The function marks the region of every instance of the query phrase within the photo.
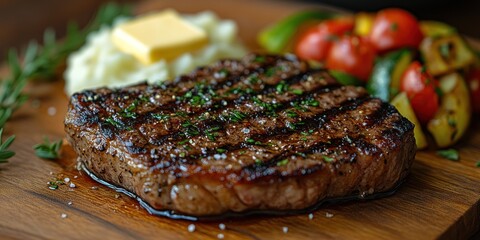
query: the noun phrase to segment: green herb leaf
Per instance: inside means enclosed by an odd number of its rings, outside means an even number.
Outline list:
[[[84,29],[81,32],[75,24],[70,24],[67,31],[67,35],[64,41],[58,42],[56,40],[55,33],[50,29],[46,30],[44,34],[44,44],[41,48],[37,43],[32,42],[28,45],[24,55],[23,61],[19,61],[19,56],[16,50],[12,49],[9,51],[7,59],[10,75],[3,79],[0,79],[0,128],[1,130],[14,111],[18,109],[27,100],[27,96],[22,92],[24,87],[29,79],[51,79],[57,72],[57,68],[65,59],[68,55],[82,46],[85,42],[88,34],[99,29],[102,25],[112,25],[117,17],[131,15],[131,10],[129,6],[110,3],[99,8],[99,10],[94,20]],[[0,162],[6,162],[8,158],[12,157],[15,153],[4,148],[0,150]],[[5,142],[9,142],[7,147],[14,141],[14,135]]]
[[[226,149],[218,148],[216,150],[217,153],[225,153],[227,150]]]
[[[331,157],[324,155],[322,156],[325,161],[328,162],[332,162],[334,159]]]
[[[60,180],[56,178],[54,179],[53,180],[48,182],[48,185],[49,189],[54,190],[58,189],[59,187],[59,185],[63,185],[66,183],[62,180]]]
[[[14,156],[15,154],[16,153],[8,149],[14,140],[15,138],[15,136],[11,136],[7,138],[8,139],[3,142],[2,140],[3,128],[1,128],[0,131],[0,163],[6,163],[8,159]]]
[[[459,154],[457,150],[453,149],[448,149],[444,150],[441,150],[437,151],[437,154],[442,157],[448,159],[448,160],[457,161],[459,160]]]
[[[476,167],[480,167],[480,161],[477,161],[475,165]]]
[[[63,142],[61,139],[55,142],[50,142],[48,138],[45,138],[43,143],[35,145],[34,147],[35,153],[38,157],[46,159],[58,159],[59,157],[59,152]]]
[[[291,89],[290,92],[296,95],[300,95],[303,94],[303,90],[299,89]]]
[[[239,111],[235,110],[234,110],[228,115],[228,119],[233,122],[239,122],[245,119],[247,116],[243,113]]]
[[[254,60],[254,62],[262,63],[265,62],[266,59],[265,56],[256,56]]]
[[[277,166],[284,166],[288,164],[289,160],[288,159],[284,159],[282,160],[278,162],[277,161]]]

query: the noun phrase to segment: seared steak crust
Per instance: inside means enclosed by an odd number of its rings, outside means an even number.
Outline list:
[[[236,212],[265,209],[274,210],[303,209],[325,198],[388,191],[407,175],[415,154],[415,143],[412,124],[398,113],[394,107],[368,95],[362,87],[341,86],[323,70],[313,70],[293,56],[252,55],[240,60],[223,60],[211,66],[200,68],[188,75],[177,78],[174,82],[157,85],[142,84],[120,89],[103,88],[76,93],[71,98],[65,124],[68,139],[87,168],[102,179],[135,193],[155,209],[167,209],[194,216],[216,215],[230,211]]]

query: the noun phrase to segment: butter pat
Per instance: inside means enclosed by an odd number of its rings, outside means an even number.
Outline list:
[[[205,46],[208,42],[208,38],[206,33],[203,29],[199,28],[184,20],[174,10],[166,10],[159,13],[153,14],[138,18],[120,25],[113,30],[112,37],[112,41],[117,48],[124,52],[132,55],[145,64],[149,64],[157,61],[161,59],[170,60],[175,58],[186,52],[192,52]]]

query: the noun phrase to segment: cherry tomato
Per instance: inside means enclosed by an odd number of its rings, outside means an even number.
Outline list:
[[[439,97],[437,93],[438,81],[434,79],[418,61],[412,62],[402,75],[400,86],[401,91],[405,91],[410,100],[411,105],[417,117],[422,124],[425,124],[434,117],[439,107]]]
[[[330,69],[343,71],[364,81],[368,79],[371,73],[374,64],[375,52],[374,48],[366,38],[355,36],[343,36],[342,38],[334,43],[328,55],[326,63],[326,67]]]
[[[323,61],[326,57],[329,51],[333,41],[340,38],[345,33],[353,30],[354,24],[354,20],[351,18],[340,18],[338,19],[326,20],[306,30],[306,31],[299,39],[296,44],[294,48],[295,53],[302,59],[310,60]]]
[[[404,47],[412,47],[417,48],[422,40],[423,36],[417,19],[411,14],[405,10],[392,8],[379,11],[374,21],[369,37],[375,47],[379,52],[383,52]]]
[[[470,92],[471,102],[473,112],[480,114],[480,68],[475,68],[470,71],[467,77],[467,81],[469,88]]]

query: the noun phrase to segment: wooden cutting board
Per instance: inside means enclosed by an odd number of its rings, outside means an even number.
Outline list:
[[[132,199],[100,185],[75,169],[75,156],[66,145],[62,159],[55,161],[42,160],[35,156],[32,146],[40,142],[45,135],[57,140],[64,137],[63,120],[67,105],[67,98],[63,92],[63,81],[47,84],[37,84],[29,86],[30,99],[14,116],[7,125],[5,135],[14,134],[18,137],[12,147],[17,154],[9,163],[0,165],[0,239],[182,239],[217,238],[220,233],[227,239],[327,239],[331,238],[350,239],[449,239],[470,237],[480,226],[480,168],[475,168],[475,162],[480,160],[480,125],[476,122],[465,138],[457,147],[460,151],[461,161],[453,162],[440,158],[432,151],[418,152],[411,175],[394,196],[372,201],[354,202],[325,207],[313,213],[313,219],[309,219],[308,214],[284,217],[254,217],[206,223],[195,222],[196,230],[192,233],[186,230],[190,222],[151,216]],[[138,13],[169,6],[184,12],[195,12],[212,9],[222,17],[236,20],[240,28],[241,37],[247,45],[255,48],[255,35],[262,27],[291,13],[312,6],[290,2],[256,1],[214,1],[177,0],[173,1],[145,2],[138,5]],[[47,181],[68,176],[75,184],[75,189],[62,184],[57,190],[49,190]],[[225,230],[218,229],[219,222],[227,225]],[[285,234],[284,227],[289,228]]]

